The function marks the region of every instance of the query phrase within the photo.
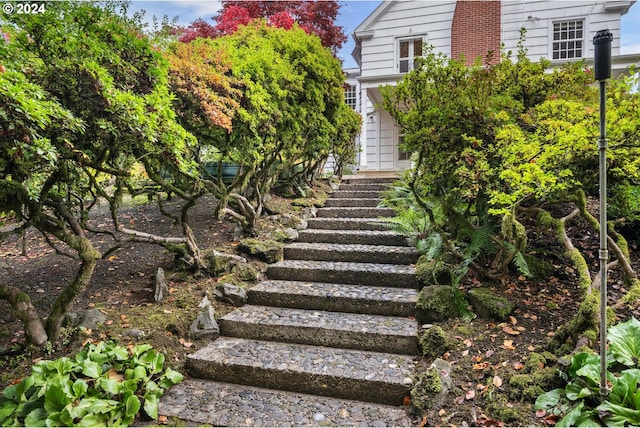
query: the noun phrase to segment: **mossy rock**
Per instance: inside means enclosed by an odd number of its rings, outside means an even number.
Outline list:
[[[468,294],[470,302],[478,316],[487,319],[496,319],[501,321],[504,320],[513,312],[515,305],[504,297],[496,295],[495,293],[488,289],[484,288],[473,288]]]
[[[415,274],[418,281],[421,286],[442,285],[451,284],[451,273],[454,268],[452,265],[440,259],[429,259],[422,255],[416,264]]]
[[[253,266],[249,264],[238,264],[232,269],[232,273],[239,279],[243,281],[256,282],[259,278],[260,271]]]
[[[315,201],[313,199],[309,198],[297,198],[290,202],[292,206],[305,207],[309,207],[314,206]]]
[[[275,263],[284,259],[284,253],[283,244],[279,242],[271,240],[261,240],[252,238],[248,238],[241,241],[238,246],[238,251],[268,263]]]
[[[416,382],[410,393],[412,405],[421,410],[430,410],[437,396],[443,389],[442,380],[436,368],[432,367],[417,377]]]
[[[419,345],[423,355],[429,358],[436,358],[441,356],[446,352],[452,349],[455,345],[451,338],[449,338],[443,329],[437,325],[420,332],[418,338]]]
[[[431,285],[422,289],[418,294],[416,304],[416,318],[420,324],[444,321],[458,315],[458,310],[454,298],[451,286],[439,285]]]
[[[211,251],[204,254],[203,259],[205,260],[207,269],[211,275],[217,276],[229,271],[233,265],[233,259],[231,256],[219,253],[215,251]]]

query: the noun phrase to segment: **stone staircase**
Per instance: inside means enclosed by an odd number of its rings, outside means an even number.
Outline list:
[[[416,321],[412,318],[417,292],[413,265],[418,256],[402,236],[390,231],[378,218],[394,214],[389,209],[379,208],[379,192],[390,183],[390,179],[351,179],[342,185],[318,212],[317,217],[308,221],[309,228],[300,232],[298,241],[285,246],[285,260],[269,266],[267,273],[269,280],[260,283],[248,291],[248,305],[229,313],[220,320],[221,337],[188,357],[187,368],[192,378],[166,392],[160,407],[161,414],[178,417],[192,423],[231,426],[337,425],[346,426],[407,426],[411,423],[401,405],[411,386],[414,358],[417,352]]]

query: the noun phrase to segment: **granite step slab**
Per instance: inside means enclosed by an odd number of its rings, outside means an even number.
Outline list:
[[[394,182],[398,181],[398,177],[355,177],[345,177],[342,183],[353,184],[380,184],[389,185]]]
[[[325,201],[324,207],[370,207],[375,208],[380,204],[381,200],[380,198],[330,198]]]
[[[416,320],[405,317],[398,317],[312,310],[251,305],[246,305],[227,314],[219,320],[220,329],[223,336],[331,347],[412,355],[416,355],[418,349]]]
[[[395,213],[392,209],[388,208],[360,207],[328,207],[318,209],[317,213],[317,217],[330,218],[371,218],[390,217],[394,217]]]
[[[274,280],[285,280],[352,284],[388,287],[400,287],[413,288],[417,287],[417,281],[415,275],[415,267],[403,265],[368,263],[344,262],[286,260],[268,266],[267,271],[268,278]]]
[[[378,183],[378,184],[374,183],[370,184],[349,184],[344,182],[339,185],[338,190],[341,191],[376,191],[378,192],[383,191],[389,188],[390,184],[382,184]]]
[[[380,198],[380,192],[375,190],[346,191],[339,190],[332,193],[332,198],[342,199],[363,198]]]
[[[259,283],[248,290],[248,303],[256,305],[267,305],[294,308],[358,313],[408,317],[414,315],[417,295],[417,290],[412,288],[382,287],[363,286],[348,284],[338,284],[315,282],[267,280]]]
[[[198,379],[187,379],[165,392],[159,403],[159,414],[170,417],[178,417],[189,426],[210,425],[208,426],[251,427],[317,426],[321,425],[353,427],[361,426],[398,427],[411,427],[412,422],[404,408],[393,406],[284,391]]]
[[[312,260],[380,263],[387,264],[413,264],[417,262],[419,255],[417,251],[412,247],[406,246],[406,240],[402,240],[405,246],[394,246],[388,245],[388,241],[383,241],[385,245],[352,244],[328,243],[326,241],[314,242],[295,242],[285,245],[284,250],[284,256],[286,260]],[[328,234],[333,233],[330,238],[341,236],[338,231],[327,231]],[[375,231],[368,231],[362,233],[368,233],[375,237]],[[357,234],[351,232],[352,236]],[[318,231],[314,231],[316,236]],[[361,236],[357,236],[359,240]]]
[[[319,229],[342,230],[390,230],[391,225],[387,222],[378,218],[320,218],[316,217],[307,219],[309,229]]]
[[[403,235],[393,231],[361,231],[339,230],[311,229],[299,230],[298,242],[311,243],[350,244],[389,246],[409,246],[407,238]]]
[[[223,336],[188,356],[186,366],[190,376],[210,380],[275,389],[390,405],[401,405],[411,386],[414,365],[412,356],[375,352],[333,348],[317,346],[226,337]]]

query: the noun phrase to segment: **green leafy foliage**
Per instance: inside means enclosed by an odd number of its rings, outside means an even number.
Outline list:
[[[640,371],[637,367],[640,356],[640,349],[638,341],[640,334],[640,322],[634,318],[609,328],[610,354],[607,359],[608,366],[607,379],[611,390],[604,400],[600,393],[600,356],[587,352],[575,354],[567,371],[569,381],[566,387],[550,391],[538,397],[534,408],[562,417],[556,426],[636,426],[640,424]]]
[[[0,400],[0,426],[93,426],[130,425],[142,409],[151,419],[158,419],[158,402],[165,389],[182,381],[184,376],[170,368],[164,369],[164,355],[155,351],[150,345],[121,346],[111,342],[100,342],[88,345],[72,359],[65,357],[51,361],[41,361],[32,366],[32,373],[18,384],[6,388]]]

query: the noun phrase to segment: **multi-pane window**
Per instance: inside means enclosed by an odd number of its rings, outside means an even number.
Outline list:
[[[355,110],[357,107],[357,90],[356,85],[348,85],[344,92],[345,101],[347,105]]]
[[[422,38],[418,38],[414,39],[399,40],[399,73],[406,73],[417,67],[416,60],[417,58],[422,56],[422,52],[423,42]]]
[[[571,20],[569,21],[555,22],[553,25],[552,57],[554,60],[563,59],[582,58],[583,54],[584,34],[584,20]]]

